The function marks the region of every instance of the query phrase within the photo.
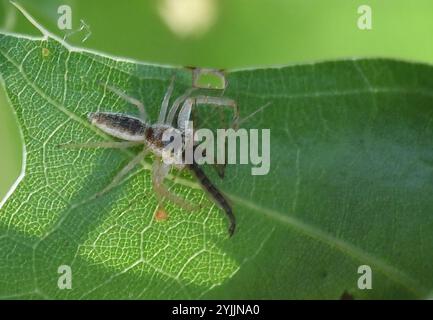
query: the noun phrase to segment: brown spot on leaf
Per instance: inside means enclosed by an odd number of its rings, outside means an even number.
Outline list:
[[[155,215],[155,220],[161,222],[159,221],[164,221],[168,219],[168,215],[164,208],[160,207],[159,207],[156,212]]]

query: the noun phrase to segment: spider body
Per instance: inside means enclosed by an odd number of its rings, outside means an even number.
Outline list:
[[[150,125],[138,118],[126,114],[106,112],[89,113],[89,120],[91,123],[102,131],[112,136],[122,140],[133,142],[143,143],[147,148],[150,151],[158,157],[162,158],[162,153],[164,149],[170,141],[164,141],[163,136],[164,132],[179,131],[172,126],[165,124],[160,124]],[[181,169],[185,165],[176,165],[176,167]]]
[[[133,116],[123,114],[106,112],[97,112],[95,113],[90,113],[88,117],[90,122],[104,132],[114,137],[127,141],[134,141],[139,142],[144,140],[147,128],[145,123],[141,122],[143,121]]]
[[[111,183],[98,194],[104,194],[120,183],[125,176],[137,165],[142,161],[148,152],[152,152],[156,157],[153,166],[152,179],[154,190],[162,207],[161,203],[164,198],[171,201],[191,211],[195,208],[185,200],[170,192],[164,184],[164,180],[173,164],[164,163],[162,159],[165,148],[170,141],[164,141],[163,134],[172,131],[180,132],[182,139],[183,146],[185,146],[185,122],[190,120],[191,111],[194,105],[205,104],[218,107],[227,106],[234,109],[234,124],[237,124],[239,114],[236,103],[230,99],[222,97],[200,96],[191,96],[194,89],[190,89],[175,100],[169,109],[169,102],[173,89],[174,77],[163,99],[157,123],[149,123],[143,103],[133,98],[128,96],[114,87],[106,87],[137,107],[140,114],[139,118],[125,114],[108,112],[100,112],[90,113],[88,117],[90,122],[105,133],[123,141],[109,141],[81,144],[69,144],[70,147],[128,148],[134,146],[143,145],[143,150],[138,154],[116,175]],[[214,185],[199,166],[194,162],[190,164],[175,164],[178,169],[189,168],[204,189],[208,192],[217,205],[224,210],[229,219],[229,226],[228,230],[230,237],[234,233],[236,222],[230,205],[224,196]]]

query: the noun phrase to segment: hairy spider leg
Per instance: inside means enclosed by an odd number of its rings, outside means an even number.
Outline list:
[[[143,144],[141,143],[143,142],[129,141],[101,141],[99,142],[75,143],[59,144],[58,146],[62,148],[102,148],[123,149],[130,148],[136,146]]]
[[[191,211],[199,209],[201,205],[194,205],[189,203],[184,199],[180,197],[169,191],[167,187],[164,183],[164,181],[169,172],[171,165],[166,164],[161,161],[161,159],[155,159],[153,163],[152,178],[153,188],[157,195],[157,199],[161,207],[164,199],[168,200],[185,209],[186,210]]]
[[[228,217],[230,222],[229,229],[229,235],[232,236],[234,232],[236,224],[235,218],[230,205],[226,199],[218,189],[214,185],[206,175],[202,169],[193,161],[193,163],[188,165],[188,167],[193,173],[207,192],[209,193],[214,200],[225,212]],[[185,100],[185,101],[179,113],[178,118],[178,128],[183,132],[186,130],[185,126],[186,122],[190,119],[192,107],[196,102],[196,98],[189,98]]]
[[[142,144],[142,142],[126,141],[117,142],[113,141],[103,141],[99,142],[93,142],[77,144],[72,143],[70,144],[62,144],[58,147],[73,148],[101,148],[120,149],[124,149],[140,145]],[[127,174],[138,164],[142,161],[148,152],[145,148],[131,160],[113,179],[108,186],[107,186],[101,191],[97,193],[98,197],[104,194],[118,185]]]
[[[235,115],[235,119],[234,123],[237,123],[239,119],[239,113],[236,102],[232,99],[221,97],[199,96],[197,97],[190,97],[185,100],[178,115],[177,121],[177,125],[179,129],[183,132],[185,131],[185,122],[189,121],[191,114],[192,109],[194,105],[205,104],[216,106],[228,106],[234,108]]]
[[[204,104],[219,107],[229,107],[233,109],[234,114],[232,127],[236,130],[238,129],[239,115],[239,109],[236,102],[232,99],[224,97],[202,96],[198,96],[194,97],[196,105],[199,105]]]
[[[101,196],[115,187],[121,183],[124,177],[138,165],[145,157],[148,153],[148,150],[144,149],[139,153],[119,171],[110,183],[110,184],[105,187],[102,191],[98,192],[97,196]]]
[[[204,104],[213,106],[218,107],[228,107],[232,108],[234,113],[232,125],[231,128],[237,131],[239,127],[239,109],[236,102],[232,99],[224,97],[200,96],[196,96],[198,97],[193,97],[188,99],[193,99],[196,105]],[[227,164],[226,160],[224,164],[215,164],[214,167],[217,173],[220,178],[224,178],[225,169]],[[225,154],[227,158],[227,149]],[[187,112],[187,110],[184,111]]]
[[[165,123],[166,116],[169,104],[169,101],[172,94],[174,88],[174,84],[175,76],[173,75],[169,86],[164,96],[163,101],[161,107],[160,113],[158,119],[158,124],[162,124]]]
[[[170,110],[166,120],[165,123],[170,125],[174,125],[174,120],[177,112],[180,106],[196,89],[197,88],[191,88],[187,90],[186,90],[184,94],[180,96],[174,101],[173,105]]]
[[[127,94],[123,92],[119,89],[109,85],[106,85],[106,88],[110,90],[112,92],[116,94],[121,98],[130,103],[136,106],[139,112],[140,118],[143,122],[147,122],[148,116],[143,103],[137,99],[127,95]]]
[[[184,127],[184,122],[189,120],[189,116],[191,112],[185,109],[192,108],[193,104],[197,105],[204,104],[213,106],[224,107],[228,107],[233,108],[234,114],[234,120],[232,126],[237,131],[237,124],[239,120],[239,110],[236,103],[233,99],[222,97],[202,96],[190,97],[191,93],[197,89],[195,88],[190,88],[182,95],[176,99],[166,119],[165,123],[170,125],[174,125],[174,121],[177,112],[181,104],[183,104],[179,113],[178,119],[177,123],[179,127]],[[182,110],[184,115],[181,116]],[[181,124],[179,120],[183,122]]]
[[[223,179],[224,177],[225,170],[226,164],[218,164],[217,161],[217,156],[215,153],[214,158],[214,163],[211,165],[217,173],[220,178]],[[197,108],[192,108],[191,113],[191,117],[194,124],[198,124],[196,113]],[[222,112],[222,109],[221,108],[217,109],[221,112]],[[200,127],[200,125],[195,125],[196,127]],[[203,153],[203,156],[206,156],[206,153]],[[221,122],[223,122],[223,121],[221,118]]]
[[[188,121],[190,120],[191,112],[193,105],[194,101],[193,98],[189,98],[187,99],[186,99],[178,115],[177,122],[178,129],[182,132],[185,132],[186,128],[185,126]]]
[[[194,174],[204,188],[210,195],[218,205],[218,206],[222,208],[226,214],[229,220],[229,225],[228,232],[230,237],[232,236],[235,230],[236,226],[236,220],[231,207],[227,200],[223,195],[214,185],[206,175],[202,169],[195,163],[187,165]]]

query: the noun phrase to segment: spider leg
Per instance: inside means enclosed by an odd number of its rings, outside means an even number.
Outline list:
[[[58,147],[65,148],[104,148],[123,149],[133,147],[142,144],[142,142],[128,141],[101,141],[97,142],[77,143],[73,143],[59,144]]]
[[[223,164],[219,164],[217,160],[217,158],[214,154],[214,163],[211,165],[214,169],[220,178],[223,179],[225,175],[226,162]],[[198,145],[194,145],[193,148],[193,149],[194,154],[197,146]],[[206,156],[206,152],[203,152],[203,156],[205,157]],[[206,151],[205,149],[204,151]],[[195,158],[194,160],[196,160]]]
[[[186,126],[185,128],[186,122],[190,120],[191,113],[195,98],[189,98],[187,99],[186,99],[180,111],[177,120],[177,125],[179,130],[183,132],[185,132],[186,128]]]
[[[110,183],[110,184],[97,194],[97,196],[100,196],[104,194],[112,189],[119,184],[128,173],[137,165],[142,161],[148,152],[148,150],[144,150],[139,153],[124,167],[123,167],[121,171],[119,171]]]
[[[228,232],[230,237],[232,236],[235,230],[236,226],[236,219],[233,213],[231,206],[225,197],[215,186],[209,179],[201,168],[197,164],[193,163],[193,164],[188,165],[189,168],[193,173],[199,181],[203,188],[207,191],[214,201],[219,207],[223,209],[229,221],[229,225]]]
[[[127,95],[127,94],[123,92],[119,89],[109,85],[106,85],[106,88],[113,92],[126,101],[136,106],[139,112],[140,117],[141,121],[142,119],[145,123],[148,118],[145,108],[143,103],[137,99]]]
[[[193,98],[191,98],[195,100],[196,105],[204,104],[211,105],[217,107],[228,107],[232,108],[234,113],[233,120],[232,128],[236,130],[239,128],[239,109],[235,100],[228,98],[224,97],[202,96],[198,96]]]
[[[174,88],[174,84],[175,76],[173,75],[169,86],[164,96],[160,112],[157,123],[161,124],[166,122],[165,121],[167,112],[170,98]]]
[[[192,92],[196,90],[196,88],[190,88],[182,95],[177,98],[174,102],[172,107],[171,108],[167,117],[166,123],[172,125],[174,124],[174,120],[177,112],[180,106],[192,93]]]
[[[153,187],[158,199],[159,205],[161,206],[164,199],[168,200],[185,209],[189,211],[197,210],[201,206],[194,205],[189,203],[182,198],[177,196],[171,192],[169,190],[164,184],[164,180],[168,173],[170,169],[170,165],[164,163],[158,159],[155,159],[153,163],[152,177]]]
[[[202,104],[206,104],[218,107],[223,107],[227,106],[233,108],[234,116],[232,125],[232,129],[238,130],[239,126],[239,110],[235,101],[229,98],[223,97],[201,96],[196,97],[187,99],[184,104],[185,108],[183,107],[179,113],[178,122],[180,121],[183,123],[182,127],[183,129],[185,125],[185,121],[189,119],[189,116],[191,112],[189,109],[189,105],[185,105],[189,99],[195,100],[196,105]],[[224,164],[216,164],[214,167],[217,173],[220,178],[224,178],[225,169],[227,162],[226,160]],[[181,124],[179,122],[178,126],[181,128]],[[225,152],[226,158],[227,156],[227,152]],[[190,103],[192,108],[192,103]]]
[[[217,158],[215,154],[214,156],[214,163],[211,165],[214,169],[220,178],[223,179],[225,174],[226,163],[222,164],[218,164]],[[194,107],[191,111],[191,115],[192,121],[195,125],[198,123],[196,115],[196,110]],[[198,146],[195,144],[193,146],[193,150],[195,153],[195,148]],[[205,153],[204,151],[203,156],[206,156],[206,152]],[[200,125],[196,126],[199,127],[199,126]]]

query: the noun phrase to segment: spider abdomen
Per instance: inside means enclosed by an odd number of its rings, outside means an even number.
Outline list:
[[[141,120],[132,116],[124,114],[105,112],[96,112],[89,114],[89,118],[90,122],[104,132],[110,135],[123,140],[130,141],[143,141],[145,138],[145,134],[146,124]]]

